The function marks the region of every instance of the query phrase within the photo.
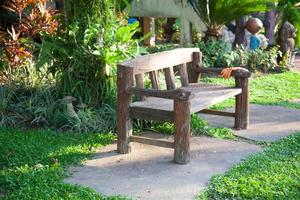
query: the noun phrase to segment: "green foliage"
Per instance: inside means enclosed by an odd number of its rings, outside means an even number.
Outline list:
[[[227,43],[222,41],[219,41],[215,39],[210,39],[209,41],[205,42],[204,41],[197,44],[195,46],[199,48],[203,54],[203,63],[205,67],[226,67],[226,57],[225,57],[230,51],[230,47],[228,47]]]
[[[278,55],[278,49],[279,48],[275,47],[268,49],[263,49],[259,48],[253,51],[249,51],[244,48],[244,47],[240,46],[233,51],[231,51],[224,55],[226,66],[243,67],[248,69],[251,71],[255,71],[268,72],[274,70],[276,66],[277,68],[277,63],[276,59]],[[283,67],[285,66],[284,64]]]
[[[300,134],[299,132],[292,135],[277,142],[259,154],[251,156],[241,163],[237,165],[224,175],[217,175],[212,178],[207,191],[199,195],[198,199],[267,199],[299,199],[300,195],[299,185],[300,179],[300,171],[299,167],[300,163]]]
[[[260,48],[253,51],[249,51],[242,46],[237,47],[235,50],[231,50],[228,46],[226,42],[215,40],[217,39],[211,39],[205,42],[201,42],[195,45],[200,49],[203,54],[203,63],[205,67],[229,67],[227,66],[236,67],[243,67],[248,69],[251,71],[259,71],[266,72],[274,70],[277,65],[276,60],[278,53],[278,48],[276,47],[269,49],[262,49]]]
[[[147,47],[146,49],[147,53],[151,54],[154,53],[165,51],[172,50],[178,47],[177,45],[171,44],[165,44],[163,45],[158,45],[151,47]]]
[[[210,127],[208,123],[195,114],[194,113],[191,117],[190,125],[191,127],[191,134],[196,136],[205,135],[218,138],[227,139],[233,139],[234,137],[233,132],[231,129],[225,128],[214,128]],[[139,129],[142,130],[144,129],[167,134],[174,134],[175,130],[175,127],[173,123],[169,123],[149,122],[145,124],[142,124],[145,126],[138,126]]]
[[[128,199],[124,197],[105,197],[90,189],[65,183],[61,180],[67,176],[66,169],[69,165],[74,165],[79,164],[84,160],[90,157],[91,153],[103,145],[109,144],[116,139],[112,134],[60,134],[45,130],[29,131],[7,130],[1,128],[0,135],[0,194],[4,195],[3,200],[32,199],[86,199],[109,200],[115,200]]]
[[[56,88],[50,87],[32,88],[16,86],[10,85],[12,86],[0,86],[0,127],[3,128],[23,127],[34,128],[38,128],[45,127],[63,131],[71,130],[75,132],[96,132],[103,131],[107,132],[114,131],[116,126],[116,114],[114,108],[106,104],[93,108],[86,106],[80,109],[78,105],[83,103],[79,100],[75,100],[72,104],[77,120],[71,115],[67,105],[63,99],[58,99]]]
[[[232,21],[240,18],[247,15],[258,12],[267,11],[272,2],[276,2],[276,0],[242,0],[244,1],[236,0],[216,0],[212,1],[206,0],[187,0],[192,6],[200,18],[207,26],[209,32],[219,32],[222,26]]]
[[[276,105],[300,109],[300,105],[296,103],[291,103],[290,100],[296,99],[300,99],[300,73],[294,72],[286,72],[278,74],[271,74],[255,77],[250,80],[250,103],[268,105]],[[225,85],[232,86],[234,85],[234,79],[214,78],[206,78],[202,80],[208,83]],[[227,107],[232,107],[234,104],[234,99],[232,99],[213,107],[219,109],[223,109]]]
[[[67,23],[64,28],[55,36],[43,35],[40,57],[40,61],[37,66],[42,66],[48,62],[50,72],[56,76],[59,97],[70,95],[77,98],[81,98],[83,102],[92,105],[100,105],[104,102],[109,104],[113,104],[115,100],[115,90],[116,64],[122,61],[138,55],[141,49],[137,43],[141,40],[133,39],[133,35],[138,31],[138,23],[132,24],[126,24],[126,16],[121,16],[117,19],[114,1],[102,0],[94,0],[88,3],[81,1],[70,1],[67,7]]]
[[[300,3],[299,2],[298,0],[281,0],[279,3],[278,8],[279,6],[279,10],[281,10],[283,14],[282,19],[283,24],[286,20],[287,21],[294,25],[297,30],[296,45],[297,43],[298,48],[300,48],[300,32],[299,34],[300,26],[300,8],[295,6],[296,3]]]

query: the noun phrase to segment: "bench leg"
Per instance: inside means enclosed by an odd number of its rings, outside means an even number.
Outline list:
[[[174,152],[174,161],[179,164],[186,164],[189,162],[190,158],[190,108],[190,104],[189,100],[187,100],[175,99],[174,104],[174,108],[175,114],[174,112],[175,124],[175,131]]]
[[[248,78],[236,78],[236,87],[238,87],[242,89],[242,93],[236,96],[236,102],[235,115],[236,113],[235,119],[235,123],[234,127],[239,130],[242,129],[247,129],[249,124],[249,93]]]
[[[132,121],[129,114],[129,108],[131,100],[131,95],[126,92],[126,88],[132,85],[133,70],[129,69],[120,67],[118,67],[117,76],[117,137],[118,135],[117,142],[117,149],[118,153],[126,154],[131,152],[130,143],[130,138],[132,134]]]

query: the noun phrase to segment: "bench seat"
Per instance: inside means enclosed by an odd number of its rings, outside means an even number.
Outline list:
[[[191,100],[191,109],[190,107],[191,114],[196,113],[211,106],[221,102],[231,97],[234,97],[242,92],[241,88],[231,87],[226,87],[217,85],[207,84],[191,84],[186,87],[180,87],[185,90],[192,92],[193,96]],[[130,109],[131,117],[134,118],[153,120],[158,119],[165,121],[173,121],[174,106],[174,102],[172,99],[168,99],[153,97],[149,97],[142,101],[138,101],[130,104]]]

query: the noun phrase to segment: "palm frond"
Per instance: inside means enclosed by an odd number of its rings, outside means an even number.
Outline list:
[[[205,24],[209,26],[212,25],[222,25],[246,15],[248,15],[256,12],[267,11],[273,3],[278,1],[276,0],[242,0],[244,1],[238,0],[187,0],[191,4],[195,11]]]

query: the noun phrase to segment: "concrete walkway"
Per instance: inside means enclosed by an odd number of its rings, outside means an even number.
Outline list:
[[[191,137],[191,162],[186,165],[180,165],[172,163],[173,155],[173,150],[169,149],[133,143],[133,150],[132,154],[122,155],[115,153],[116,145],[110,145],[102,149],[92,160],[88,160],[82,167],[74,167],[70,168],[72,176],[64,181],[69,183],[78,184],[92,188],[104,195],[123,195],[135,199],[158,200],[193,200],[196,194],[206,187],[212,175],[223,173],[249,155],[261,151],[261,147],[251,144],[242,142],[223,140],[205,137]],[[241,131],[235,131],[235,134],[252,139],[262,141],[273,141],[290,134],[297,130],[300,130],[300,110],[286,108],[275,106],[250,105],[250,125],[249,129]],[[234,122],[232,118],[207,115],[200,115],[209,121],[212,126],[232,127]],[[167,138],[168,141],[174,138]]]
[[[296,131],[300,131],[300,109],[293,109],[275,106],[250,105],[250,127],[246,130],[242,130],[238,131],[234,130],[234,133],[239,136],[258,141],[266,141],[268,142],[275,141],[292,133]],[[208,121],[210,125],[218,127],[228,127],[232,128],[234,123],[234,118],[225,117],[212,115],[201,114],[200,117]],[[228,109],[228,111],[232,111],[234,109]]]
[[[106,195],[115,195],[120,194],[134,199],[153,200],[190,200],[194,199],[195,195],[205,187],[212,175],[224,172],[250,154],[255,153],[261,150],[258,146],[241,142],[229,141],[204,137],[193,137],[191,140],[191,162],[186,165],[179,165],[172,162],[173,156],[173,150],[169,149],[133,143],[132,154],[122,155],[115,153],[116,145],[107,146],[92,159],[86,162],[83,167],[75,167],[69,170],[74,174],[65,182],[86,186],[94,189],[100,193]]]

